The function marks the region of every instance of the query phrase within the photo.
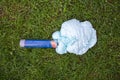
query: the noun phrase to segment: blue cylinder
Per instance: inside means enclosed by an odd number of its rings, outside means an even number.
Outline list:
[[[31,48],[53,48],[57,45],[56,44],[54,45],[52,40],[20,40],[20,47]]]

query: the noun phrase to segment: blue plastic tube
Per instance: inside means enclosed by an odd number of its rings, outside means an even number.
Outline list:
[[[20,40],[20,47],[31,48],[56,48],[57,44],[52,40],[28,40],[22,39],[24,40]]]

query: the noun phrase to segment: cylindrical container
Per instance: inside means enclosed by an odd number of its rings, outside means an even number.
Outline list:
[[[55,41],[51,40],[27,40],[24,39],[20,40],[20,47],[31,48],[56,48],[57,47],[57,43]]]

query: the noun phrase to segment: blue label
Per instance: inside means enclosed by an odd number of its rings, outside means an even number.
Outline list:
[[[52,40],[25,40],[25,47],[28,48],[52,48],[51,41]]]

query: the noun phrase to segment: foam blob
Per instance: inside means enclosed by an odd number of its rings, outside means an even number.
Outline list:
[[[71,19],[71,20],[66,21],[62,24],[61,29],[60,31],[57,31],[52,34],[52,39],[53,37],[54,41],[58,43],[58,45],[56,49],[56,52],[60,54],[63,54],[69,52],[69,53],[73,53],[77,55],[81,55],[87,52],[89,48],[93,47],[96,43],[97,42],[96,31],[92,26],[92,24],[88,21],[80,22],[80,21],[75,19]]]

